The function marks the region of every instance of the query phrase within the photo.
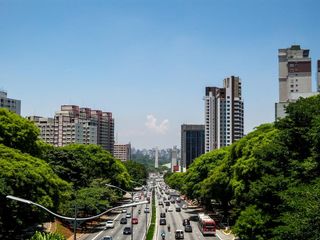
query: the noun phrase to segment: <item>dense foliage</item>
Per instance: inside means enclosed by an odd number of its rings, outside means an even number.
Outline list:
[[[3,145],[0,145],[0,227],[1,231],[7,232],[9,230],[17,232],[22,228],[30,225],[31,222],[36,223],[47,219],[48,215],[30,206],[26,207],[25,203],[22,203],[6,199],[6,195],[12,195],[31,200],[55,211],[57,211],[66,201],[70,199],[70,194],[71,186],[65,181],[59,178],[45,161],[31,156],[27,154],[24,154],[17,150],[9,148]]]
[[[125,161],[124,164],[128,172],[132,178],[133,181],[141,184],[145,184],[148,175],[146,167],[143,164],[135,162],[136,161]]]
[[[77,144],[64,147],[54,147],[44,143],[38,139],[39,130],[34,124],[23,118],[4,109],[0,109],[0,239],[26,238],[23,234],[34,230],[37,225],[52,218],[47,212],[35,206],[7,199],[7,194],[33,201],[46,207],[54,212],[67,216],[73,216],[75,204],[78,209],[78,217],[95,215],[104,211],[115,203],[123,193],[106,187],[106,183],[115,185],[125,189],[132,189],[131,177],[124,164],[112,157],[110,153],[95,145],[81,145]]]
[[[39,130],[34,124],[27,120],[5,109],[0,108],[0,143],[11,148],[19,149],[20,151],[32,154],[38,153],[37,137],[38,139]]]
[[[320,190],[320,95],[305,99],[301,99],[287,107],[287,117],[279,120],[272,124],[264,124],[240,140],[228,147],[214,151],[201,156],[194,161],[186,173],[169,175],[165,178],[167,183],[185,193],[188,197],[197,199],[208,208],[222,209],[225,217],[229,217],[234,224],[233,229],[236,234],[244,240],[265,239],[283,240],[290,239],[320,239],[320,233],[319,202]]]
[[[62,235],[58,233],[46,233],[36,232],[32,237],[30,240],[66,240],[66,238]]]

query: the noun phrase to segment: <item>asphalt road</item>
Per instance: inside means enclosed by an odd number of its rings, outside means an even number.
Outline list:
[[[126,213],[119,213],[114,219],[114,228],[106,229],[101,229],[101,230],[91,234],[86,234],[86,236],[81,237],[81,240],[100,240],[102,237],[107,236],[112,236],[114,240],[131,240],[131,235],[124,235],[122,230],[126,227],[131,227],[131,218],[127,218],[127,224],[120,224],[120,219],[126,217]],[[133,239],[136,240],[142,240],[145,238],[146,230],[146,221],[148,217],[148,222],[150,222],[150,213],[147,214],[143,212],[146,206],[147,205],[140,205],[138,206],[133,208],[133,217],[139,218],[138,219],[138,224],[133,224]],[[127,212],[131,214],[131,208],[127,208]],[[149,207],[151,212],[151,204],[147,204]],[[139,215],[138,211],[140,209],[141,213]]]
[[[159,199],[156,196],[157,208],[157,217],[156,224],[157,222],[156,240],[162,240],[161,234],[163,230],[166,233],[165,238],[167,240],[174,240],[175,236],[174,234],[177,229],[183,230],[184,231],[184,227],[182,223],[183,219],[189,219],[190,215],[195,215],[194,211],[189,209],[181,209],[181,212],[176,212],[175,206],[180,206],[180,209],[183,204],[187,204],[183,201],[180,203],[176,203],[174,204],[170,203],[170,206],[173,210],[173,212],[166,212],[165,211],[166,208],[170,208],[167,206],[161,206],[157,203],[160,201],[163,201],[163,197],[169,198],[164,192],[162,195],[158,192],[160,195]],[[184,239],[189,240],[200,240],[204,239],[219,240],[224,240],[231,239],[227,236],[225,236],[219,231],[216,232],[216,236],[208,236],[204,237],[200,231],[198,227],[197,222],[191,220],[192,232],[184,232],[184,238]],[[159,221],[160,221],[160,212],[165,212],[166,216],[167,225],[160,225]],[[170,232],[168,232],[167,224],[171,225],[170,226]]]

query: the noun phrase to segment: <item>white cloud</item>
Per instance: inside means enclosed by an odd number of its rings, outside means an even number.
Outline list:
[[[147,115],[147,120],[145,124],[147,128],[155,132],[160,134],[164,134],[166,133],[168,129],[168,125],[169,123],[168,119],[163,120],[158,126],[157,124],[157,120],[152,114],[148,114],[150,115]]]

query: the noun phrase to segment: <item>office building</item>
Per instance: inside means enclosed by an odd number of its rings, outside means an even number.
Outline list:
[[[86,144],[95,144],[99,145],[104,149],[108,151],[113,155],[114,141],[114,120],[112,117],[112,113],[108,112],[103,112],[100,110],[92,110],[89,108],[81,108],[75,105],[62,105],[60,111],[56,111],[54,118],[44,118],[35,116],[27,117],[30,120],[34,122],[40,129],[40,137],[46,142],[55,146],[65,146],[73,143]]]
[[[314,95],[317,93],[312,92],[312,80],[311,63],[311,59],[309,56],[309,49],[303,49],[298,45],[293,45],[289,48],[279,49],[278,53],[279,69],[279,102],[275,104],[275,118],[281,118],[285,116],[285,108],[290,102],[294,102],[301,97],[306,98]],[[319,88],[319,82],[318,84],[318,90]]]
[[[203,154],[204,154],[205,148],[205,126],[203,125],[198,125],[184,124],[182,125],[181,126],[181,171],[185,173],[186,170],[193,161],[196,158]]]
[[[122,161],[127,161],[131,160],[131,145],[130,143],[128,144],[114,144],[114,157]]]
[[[19,115],[21,115],[21,100],[12,99],[7,97],[7,92],[3,91],[0,91],[0,108],[5,108]]]
[[[241,92],[241,81],[239,77],[232,76],[223,80],[223,88],[215,87],[206,87],[204,101],[205,99],[205,152],[207,152],[232,144],[233,142],[242,138],[244,134],[244,106]]]

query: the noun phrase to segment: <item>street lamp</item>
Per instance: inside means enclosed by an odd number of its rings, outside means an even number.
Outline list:
[[[133,199],[133,190],[130,192],[123,189],[119,187],[109,184],[104,184],[107,186],[113,188],[115,188],[123,192],[130,193],[131,195],[132,204],[134,202]],[[132,220],[133,216],[133,206],[135,205],[132,205],[131,210],[131,229],[132,231],[131,236],[131,240],[133,240],[133,224]],[[148,201],[144,201],[144,203],[148,203]],[[134,181],[130,180],[132,181],[130,182],[136,182]],[[138,183],[137,181],[136,183]],[[147,219],[146,220],[147,222]]]
[[[78,218],[75,216],[74,218],[61,215],[55,213],[51,211],[45,207],[39,204],[26,199],[21,198],[10,195],[7,195],[6,198],[24,203],[31,205],[34,205],[41,208],[58,218],[74,221],[76,225],[76,221],[85,221],[94,219],[99,217],[113,210],[120,208],[132,207],[137,205],[141,205],[147,203],[147,201],[143,201],[134,203],[126,204],[119,206],[111,208],[97,215],[89,217],[83,218]],[[75,238],[74,239],[76,240],[76,234],[75,236],[76,230],[74,227],[74,234]]]

